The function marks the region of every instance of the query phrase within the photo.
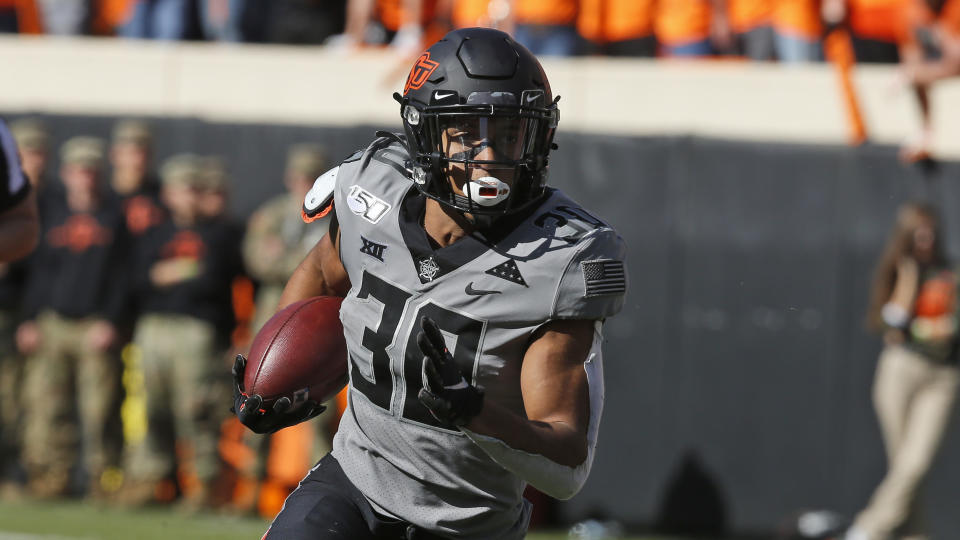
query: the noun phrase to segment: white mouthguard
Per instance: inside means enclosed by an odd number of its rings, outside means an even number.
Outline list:
[[[488,176],[468,182],[466,191],[469,199],[474,203],[478,205],[487,207],[497,205],[508,197],[510,192],[510,186],[497,178]]]

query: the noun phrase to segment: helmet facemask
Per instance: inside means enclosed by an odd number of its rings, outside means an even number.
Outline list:
[[[422,192],[443,204],[476,217],[486,216],[483,222],[521,210],[544,192],[547,173],[547,160],[558,119],[557,102],[544,103],[544,93],[540,90],[528,90],[518,96],[510,92],[473,92],[462,100],[457,92],[437,90],[431,95],[431,105],[422,106],[407,99],[401,99],[401,107],[410,153],[414,160],[414,180]]]

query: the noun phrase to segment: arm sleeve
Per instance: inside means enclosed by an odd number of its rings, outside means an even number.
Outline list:
[[[627,287],[627,278],[625,262],[625,244],[614,230],[606,227],[598,230],[581,240],[574,254],[568,262],[556,290],[551,318],[566,319],[602,319],[615,315],[622,308]]]
[[[583,365],[588,379],[590,414],[587,435],[587,456],[583,463],[575,467],[570,467],[559,464],[541,455],[511,448],[502,440],[479,434],[461,427],[465,435],[481,448],[497,463],[547,495],[562,500],[570,499],[578,493],[588,478],[594,458],[604,401],[603,367],[601,346],[602,342],[601,322],[596,321],[593,344]]]

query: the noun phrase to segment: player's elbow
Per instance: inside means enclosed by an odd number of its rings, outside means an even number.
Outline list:
[[[556,471],[551,478],[530,483],[539,490],[552,497],[559,500],[568,500],[574,497],[582,488],[585,483],[589,473],[589,468],[585,460],[579,467],[563,467],[562,470]]]
[[[577,436],[567,443],[564,447],[564,451],[559,453],[555,459],[557,463],[566,467],[575,468],[581,466],[588,459],[588,442],[585,436]]]
[[[544,492],[548,495],[558,500],[568,500],[573,498],[580,491],[583,486],[583,482],[576,483],[572,483],[554,488],[548,492]]]

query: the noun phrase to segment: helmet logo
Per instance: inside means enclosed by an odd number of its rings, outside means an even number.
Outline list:
[[[436,69],[439,65],[438,63],[430,60],[430,54],[428,50],[421,55],[411,70],[407,78],[404,88],[404,94],[406,94],[411,90],[418,90],[426,83],[430,76]]]

